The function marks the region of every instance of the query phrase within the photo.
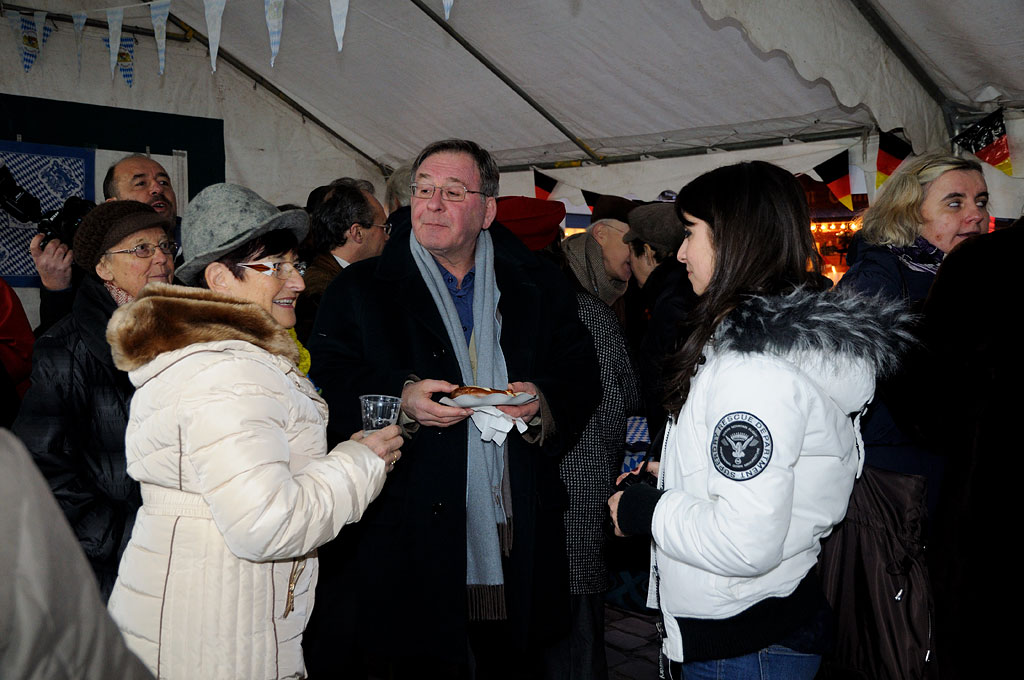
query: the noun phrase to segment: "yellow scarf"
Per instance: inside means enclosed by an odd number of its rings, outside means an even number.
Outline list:
[[[298,348],[299,352],[299,360],[297,366],[298,370],[304,374],[302,375],[308,375],[311,365],[311,357],[309,352],[297,338],[297,333],[293,328],[286,329]]]

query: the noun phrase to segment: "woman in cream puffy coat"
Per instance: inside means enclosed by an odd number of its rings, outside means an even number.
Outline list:
[[[127,472],[141,484],[143,503],[108,607],[130,646],[159,678],[292,678],[305,676],[300,639],[312,609],[318,568],[314,549],[337,535],[344,524],[358,520],[381,488],[399,453],[397,427],[354,438],[327,452],[325,429],[328,407],[296,364],[300,351],[287,329],[294,324],[294,300],[303,283],[294,250],[308,223],[301,211],[280,212],[241,186],[217,185],[201,192],[189,207],[184,223],[186,264],[179,273],[187,282],[202,281],[209,290],[155,284],[144,288],[137,301],[116,312],[107,330],[116,363],[136,385],[126,437]]]

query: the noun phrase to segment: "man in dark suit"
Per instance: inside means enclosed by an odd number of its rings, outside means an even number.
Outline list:
[[[555,268],[535,258],[512,234],[494,222],[499,171],[490,154],[471,141],[446,140],[429,145],[414,162],[410,229],[396,234],[382,256],[347,267],[326,291],[309,344],[313,377],[331,408],[329,436],[338,439],[359,425],[359,394],[401,394],[403,423],[410,438],[404,459],[362,521],[322,550],[317,608],[304,639],[310,678],[361,675],[368,664],[396,677],[532,677],[541,672],[552,642],[566,631],[569,609],[562,517],[567,500],[557,470],[558,459],[579,434],[600,393],[593,343],[579,322],[565,280]],[[530,402],[497,407],[526,428],[491,438],[473,410],[437,401],[461,383],[536,395]]]

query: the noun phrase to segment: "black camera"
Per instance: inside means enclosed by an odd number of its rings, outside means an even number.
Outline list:
[[[40,233],[45,234],[40,246],[42,250],[50,240],[56,238],[70,247],[77,229],[85,215],[96,206],[94,202],[75,196],[69,197],[61,208],[50,211],[44,215],[41,212],[40,201],[27,190],[18,185],[6,164],[0,161],[0,206],[15,219],[21,222],[36,223]]]
[[[55,238],[71,247],[75,233],[82,220],[95,206],[94,202],[75,196],[67,198],[62,208],[48,212],[38,223],[38,231],[44,234],[44,238],[40,244],[40,249],[45,248],[49,241]]]

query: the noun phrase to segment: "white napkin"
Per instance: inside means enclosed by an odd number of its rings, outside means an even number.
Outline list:
[[[493,406],[475,406],[471,417],[474,423],[481,433],[481,440],[486,441],[492,441],[499,446],[503,444],[509,432],[515,424],[519,433],[523,433],[528,427],[525,421],[521,418],[513,418]]]

